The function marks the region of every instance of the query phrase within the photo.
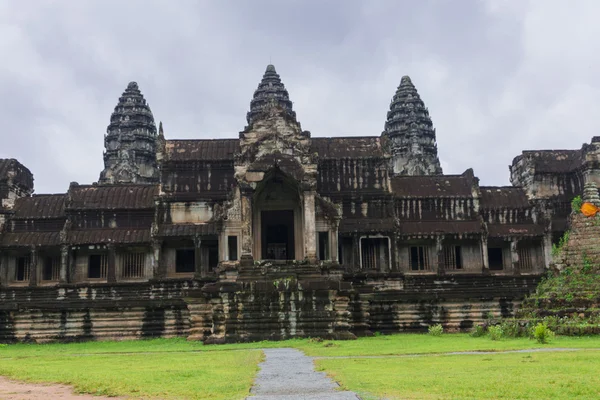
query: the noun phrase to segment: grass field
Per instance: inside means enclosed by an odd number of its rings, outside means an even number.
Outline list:
[[[578,352],[536,353],[520,353],[485,355],[465,355],[412,357],[377,359],[329,359],[316,361],[318,369],[325,370],[347,390],[352,390],[362,395],[363,399],[559,399],[600,399],[600,352]]]
[[[557,337],[549,344],[539,344],[532,340],[524,338],[493,341],[486,337],[473,338],[465,334],[447,334],[437,337],[420,334],[401,334],[358,339],[354,341],[320,341],[301,339],[273,342],[205,346],[200,342],[189,342],[184,339],[160,339],[136,341],[33,345],[19,344],[0,347],[0,375],[36,382],[55,382],[73,385],[77,391],[97,394],[152,398],[207,399],[242,399],[247,395],[263,355],[257,349],[271,347],[295,347],[312,356],[350,358],[316,359],[316,365],[327,372],[346,389],[358,392],[365,398],[465,399],[478,398],[502,399],[529,398],[600,398],[600,351],[463,355],[441,355],[448,352],[465,351],[496,351],[541,348],[577,348],[600,349],[600,337]],[[389,356],[404,355],[398,358],[356,358],[362,356]],[[416,358],[406,355],[419,354]]]

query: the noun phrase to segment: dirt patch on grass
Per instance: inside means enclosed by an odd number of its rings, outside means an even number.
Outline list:
[[[125,398],[107,397],[74,394],[72,387],[58,384],[37,384],[13,381],[0,376],[0,399],[5,400],[46,400],[50,399],[75,400],[117,400]]]

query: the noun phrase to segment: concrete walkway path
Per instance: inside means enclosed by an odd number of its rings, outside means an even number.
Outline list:
[[[279,349],[263,349],[267,359],[259,365],[261,369],[258,374],[254,385],[250,392],[251,396],[247,397],[248,400],[273,400],[277,399],[286,400],[359,400],[358,396],[352,392],[335,390],[340,387],[327,377],[325,372],[315,372],[312,358],[305,355],[299,350],[287,348]]]

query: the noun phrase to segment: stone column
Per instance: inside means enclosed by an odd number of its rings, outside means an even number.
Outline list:
[[[161,256],[162,258],[162,242],[158,240],[154,240],[152,243],[152,259],[153,277],[159,279],[166,277],[166,271],[163,266]]]
[[[551,230],[547,230],[549,231],[544,234],[543,241],[544,263],[544,268],[549,270],[550,266],[550,265],[553,261],[552,256],[552,234]],[[535,272],[542,272],[537,267]],[[534,268],[536,267],[535,265]]]
[[[68,283],[68,272],[70,259],[69,254],[70,256],[70,250],[68,245],[62,245],[61,248],[60,270],[59,273],[59,283],[64,284]]]
[[[107,273],[107,283],[114,283],[117,281],[116,270],[116,250],[114,244],[110,244],[106,247],[108,248]]]
[[[518,249],[518,240],[516,239],[512,239],[510,244],[511,260],[511,273],[516,274],[520,273],[520,271],[518,267],[519,260]]]
[[[360,242],[360,238],[358,233],[354,233],[353,236],[353,267],[358,268],[356,269],[361,269],[361,259]]]
[[[333,263],[339,263],[339,254],[338,233],[338,224],[336,223],[332,228],[330,232],[330,246],[331,250],[330,254],[331,254],[330,258]]]
[[[315,191],[304,191],[304,231],[305,253],[305,257],[311,262],[316,262],[317,258],[316,247],[316,226],[315,203]]]
[[[38,285],[38,253],[36,248],[32,246],[30,254],[30,259],[29,282],[29,286],[30,286],[34,287]]]
[[[443,243],[444,237],[443,235],[440,235],[436,236],[436,243],[437,265],[437,273],[441,275],[445,273],[444,257],[443,250]]]
[[[489,268],[488,247],[488,239],[486,235],[482,235],[481,238],[481,243],[482,265],[482,272],[485,273],[489,273]]]
[[[194,243],[195,255],[194,253],[195,268],[194,277],[197,279],[207,276],[206,265],[203,261],[201,245],[202,241],[200,237],[194,237]]]
[[[240,259],[248,261],[252,264],[253,258],[253,235],[252,228],[253,224],[252,201],[251,193],[242,193],[241,200],[241,216],[242,220],[241,227],[241,238],[242,250]]]

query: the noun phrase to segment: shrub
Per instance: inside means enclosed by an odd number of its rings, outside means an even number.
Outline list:
[[[521,326],[518,320],[506,320],[501,323],[502,335],[505,337],[517,338],[518,337],[527,336],[527,329]]]
[[[503,337],[504,333],[501,325],[496,325],[488,327],[488,333],[490,337],[491,340],[499,340]]]
[[[581,208],[583,204],[583,200],[582,200],[581,196],[577,196],[575,197],[574,197],[571,203],[572,211],[576,213],[581,212]]]
[[[539,343],[545,344],[551,341],[554,336],[554,332],[548,328],[548,326],[544,323],[538,323],[532,330],[532,335],[535,340]]]
[[[472,330],[470,333],[470,336],[473,337],[481,337],[485,335],[486,333],[486,327],[483,325],[476,325]]]
[[[443,333],[444,332],[443,327],[441,324],[437,324],[435,325],[429,326],[428,330],[428,334],[432,336],[441,336]]]

